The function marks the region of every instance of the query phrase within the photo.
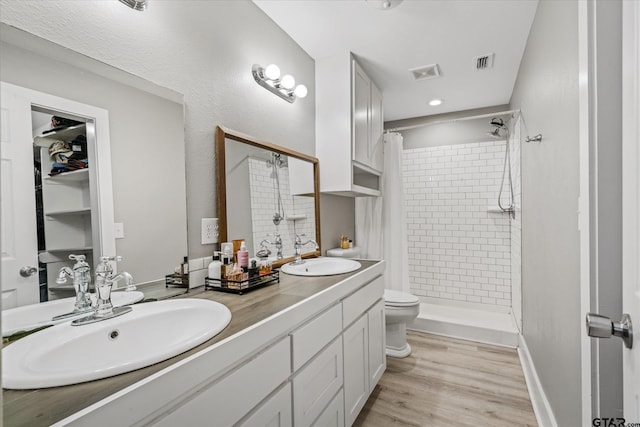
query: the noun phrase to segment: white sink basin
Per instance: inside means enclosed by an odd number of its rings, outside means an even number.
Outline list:
[[[27,331],[41,327],[65,322],[80,317],[88,315],[85,313],[63,319],[52,320],[53,317],[72,312],[74,307],[75,297],[71,297],[47,302],[8,309],[2,311],[2,336],[5,337],[23,331]],[[143,292],[135,291],[124,292],[118,291],[111,294],[112,300],[112,304],[116,307],[132,304],[142,300],[144,296]],[[93,304],[95,301],[95,294],[89,294]]]
[[[320,258],[305,259],[303,264],[296,265],[289,263],[282,266],[281,271],[287,274],[301,276],[327,276],[348,273],[360,269],[362,265],[357,261],[349,259],[326,257],[318,257]]]
[[[74,326],[69,322],[56,325],[23,338],[5,347],[2,351],[2,387],[9,389],[30,389],[60,386],[84,382],[108,377],[142,368],[163,361],[186,351],[210,339],[223,330],[231,320],[231,313],[224,305],[209,300],[184,298],[132,305],[132,312],[96,323]]]

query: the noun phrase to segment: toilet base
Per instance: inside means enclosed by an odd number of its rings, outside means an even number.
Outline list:
[[[412,350],[410,345],[407,343],[404,347],[399,349],[395,348],[392,348],[388,346],[386,348],[386,354],[388,357],[399,358],[404,358],[410,355]]]
[[[390,357],[399,358],[403,358],[409,356],[411,352],[411,346],[408,344],[406,336],[406,325],[404,322],[396,323],[388,323],[390,319],[387,317],[386,330],[386,355]]]

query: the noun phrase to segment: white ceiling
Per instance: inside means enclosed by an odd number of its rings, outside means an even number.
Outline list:
[[[537,0],[406,0],[393,9],[383,11],[373,7],[364,0],[253,0],[255,4],[265,12],[313,58],[318,59],[340,53],[347,49],[354,53],[370,76],[382,90],[384,99],[384,120],[388,121],[505,104],[509,102],[537,5]],[[415,81],[408,69],[438,63],[442,77],[427,80]],[[495,52],[494,68],[476,71],[474,57]],[[428,100],[439,97],[445,102],[439,107],[428,106]]]

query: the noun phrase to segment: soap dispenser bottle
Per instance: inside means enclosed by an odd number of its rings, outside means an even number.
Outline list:
[[[220,260],[220,252],[214,252],[213,258],[212,262],[208,266],[208,278],[218,281],[213,283],[214,286],[220,286],[221,275],[221,271],[223,263]]]
[[[238,263],[241,268],[245,271],[248,269],[249,265],[249,253],[246,247],[245,241],[242,241],[241,244],[239,251],[237,253]]]

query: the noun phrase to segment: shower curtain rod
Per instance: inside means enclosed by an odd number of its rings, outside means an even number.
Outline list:
[[[506,110],[508,111],[503,111],[472,116],[443,120],[413,125],[395,128],[385,129],[385,133],[394,132],[428,126],[440,124],[450,123],[460,121],[493,117],[509,114],[516,113],[520,110]]]

